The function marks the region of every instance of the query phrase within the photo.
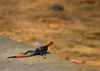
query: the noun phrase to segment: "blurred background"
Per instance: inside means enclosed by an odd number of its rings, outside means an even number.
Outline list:
[[[37,48],[45,43],[50,40],[54,42],[54,44],[49,48],[49,52],[60,56],[64,58],[75,59],[82,60],[86,62],[82,64],[91,67],[95,69],[100,70],[100,0],[49,0],[51,1],[47,0],[0,0],[0,35],[10,38],[18,42]]]

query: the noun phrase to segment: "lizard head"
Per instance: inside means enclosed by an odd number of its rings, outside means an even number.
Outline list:
[[[54,43],[52,41],[48,41],[47,43],[42,46],[49,46]]]

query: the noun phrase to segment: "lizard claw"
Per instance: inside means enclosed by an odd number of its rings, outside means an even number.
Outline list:
[[[47,56],[43,55],[44,59],[46,59],[46,57]]]

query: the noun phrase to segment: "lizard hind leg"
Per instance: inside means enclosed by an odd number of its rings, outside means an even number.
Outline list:
[[[20,53],[22,54],[26,54],[34,52],[35,51],[30,50],[24,53]]]

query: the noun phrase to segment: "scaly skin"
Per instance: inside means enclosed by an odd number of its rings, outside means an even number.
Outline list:
[[[25,55],[13,56],[7,58],[16,58],[27,57],[35,55],[42,55],[46,53],[47,53],[48,47],[52,44],[54,43],[52,41],[48,41],[47,43],[42,46],[38,48],[34,51],[30,50],[24,53],[23,54]],[[27,54],[28,53],[30,54]]]

